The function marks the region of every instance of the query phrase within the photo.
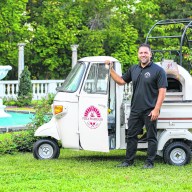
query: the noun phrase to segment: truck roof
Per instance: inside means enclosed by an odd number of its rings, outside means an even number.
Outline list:
[[[107,60],[109,60],[113,62],[117,62],[118,60],[113,57],[109,56],[89,56],[91,57],[86,57],[79,59],[79,61],[90,62],[103,62]]]

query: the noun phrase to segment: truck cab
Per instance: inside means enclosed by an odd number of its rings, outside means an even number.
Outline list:
[[[72,71],[70,76],[66,80],[63,85],[63,86],[58,89],[58,92],[54,100],[53,108],[54,108],[61,104],[65,107],[65,112],[61,112],[63,113],[58,116],[55,114],[58,121],[59,127],[58,131],[64,147],[73,148],[81,148],[86,150],[101,151],[108,152],[110,147],[115,147],[116,138],[114,132],[117,129],[115,128],[116,122],[116,104],[120,104],[122,99],[122,95],[118,95],[123,91],[119,91],[120,87],[116,86],[114,82],[109,75],[109,68],[105,65],[104,61],[108,59],[113,62],[117,70],[121,71],[121,66],[119,62],[115,59],[111,57],[90,57],[80,59],[77,64]],[[109,137],[114,139],[114,146],[109,146]],[[110,119],[110,122],[108,126],[108,119]],[[65,125],[67,126],[60,126]]]
[[[110,149],[120,148],[120,109],[123,98],[123,87],[118,86],[109,75],[109,67],[105,65],[105,60],[110,60],[113,64],[116,71],[121,75],[121,65],[118,60],[112,57],[102,56],[97,56],[93,57],[86,57],[79,60],[70,73],[64,82],[61,87],[57,88],[57,92],[52,105],[53,116],[50,122],[41,126],[36,132],[34,136],[50,136],[50,137],[61,141],[62,147],[67,148],[89,150],[96,151],[109,152]]]

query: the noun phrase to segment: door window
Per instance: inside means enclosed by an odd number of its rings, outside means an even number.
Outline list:
[[[96,63],[92,64],[90,69],[89,72],[89,73],[85,82],[85,85],[83,90],[88,93],[93,94],[91,93],[98,94],[107,94],[108,83],[109,69],[105,68],[105,64],[103,63]]]

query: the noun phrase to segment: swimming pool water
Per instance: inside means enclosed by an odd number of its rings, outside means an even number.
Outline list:
[[[16,112],[6,112],[11,115],[11,117],[1,118],[0,119],[0,127],[11,126],[16,126],[25,125],[31,122],[34,116],[34,114],[30,113],[28,114]]]

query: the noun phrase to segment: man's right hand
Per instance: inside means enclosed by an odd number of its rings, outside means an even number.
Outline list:
[[[114,81],[119,85],[125,85],[126,83],[122,78],[121,76],[117,74],[113,68],[113,62],[109,61],[111,60],[106,60],[105,63],[107,65],[105,65],[107,69],[108,67],[112,70],[110,70],[110,74]]]
[[[109,65],[111,62],[110,60],[105,60],[105,64]]]
[[[109,66],[110,70],[113,66],[113,64],[110,60],[106,60],[105,63],[105,65]]]

